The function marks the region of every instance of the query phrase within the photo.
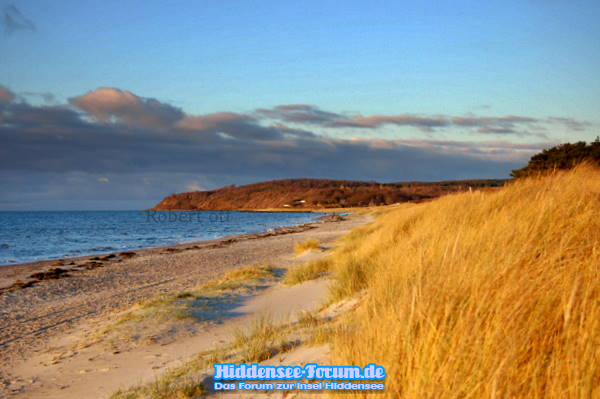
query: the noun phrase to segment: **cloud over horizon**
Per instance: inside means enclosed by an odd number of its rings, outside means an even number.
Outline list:
[[[526,126],[557,124],[587,128],[586,123],[566,118],[543,120],[521,116],[418,116],[410,114],[362,116],[349,117],[307,105],[285,105],[243,113],[225,111],[200,115],[191,115],[172,105],[116,88],[100,88],[69,99],[69,104],[49,105],[32,105],[8,89],[0,86],[0,135],[4,144],[0,149],[0,184],[9,188],[0,197],[0,208],[26,189],[15,182],[18,175],[37,181],[39,187],[48,187],[44,182],[48,175],[65,185],[76,184],[92,198],[105,198],[108,186],[120,199],[139,198],[140,189],[151,176],[161,176],[158,185],[143,195],[152,196],[145,201],[156,202],[164,195],[194,186],[210,188],[234,183],[239,184],[260,180],[293,177],[312,177],[382,181],[433,180],[506,177],[509,171],[521,165],[534,153],[556,143],[549,140],[524,143],[506,141],[503,137]],[[385,124],[414,127],[420,137],[423,129],[440,129],[455,127],[496,130],[485,133],[499,138],[481,141],[434,139],[429,136],[409,139],[386,139],[374,137],[340,138],[311,131],[311,126],[338,131],[344,127],[374,129]],[[79,176],[72,183],[66,176]],[[44,195],[36,192],[32,200]],[[77,190],[74,186],[64,192]]]
[[[7,104],[12,102],[15,98],[15,94],[7,88],[3,86],[0,86],[0,104]]]
[[[69,98],[69,103],[81,110],[86,112],[102,122],[113,122],[150,127],[162,127],[171,125],[183,118],[184,114],[180,109],[164,103],[152,98],[142,98],[128,91],[124,91],[116,88],[99,88],[76,97]]]
[[[407,113],[391,115],[376,115],[364,116],[360,114],[355,114],[350,116],[321,110],[313,105],[303,104],[294,104],[290,105],[281,105],[268,109],[261,108],[256,110],[256,114],[266,118],[290,123],[314,125],[326,128],[343,128],[376,129],[386,125],[414,127],[423,132],[436,132],[447,128],[460,127],[474,130],[478,133],[486,134],[546,137],[542,131],[547,130],[545,125],[562,125],[574,130],[583,131],[592,125],[588,122],[562,117],[549,117],[544,119],[515,115],[496,116],[492,117],[471,115],[463,116],[435,115],[420,115]]]

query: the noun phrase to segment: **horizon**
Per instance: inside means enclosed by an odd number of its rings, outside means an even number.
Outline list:
[[[146,210],[169,194],[292,178],[310,178],[389,182],[508,178],[511,170],[524,166],[533,154],[563,142],[592,141],[599,135],[600,83],[596,76],[600,66],[600,3],[592,0],[535,0],[499,2],[447,1],[432,5],[414,2],[340,3],[326,1],[291,4],[269,1],[250,4],[145,1],[96,3],[68,1],[0,1],[0,134],[3,143],[0,149],[0,210]]]

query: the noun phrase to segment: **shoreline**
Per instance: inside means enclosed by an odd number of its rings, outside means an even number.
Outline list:
[[[259,238],[283,235],[309,230],[323,223],[332,223],[327,218],[333,215],[322,215],[315,221],[297,225],[281,226],[257,233],[234,234],[207,240],[198,240],[171,245],[133,249],[124,249],[117,251],[90,254],[73,257],[67,257],[3,265],[0,265],[0,293],[9,290],[12,285],[9,280],[20,280],[27,284],[30,273],[38,273],[48,268],[76,267],[91,261],[108,261],[109,259],[101,259],[110,257],[114,262],[118,259],[122,260],[130,257],[130,255],[120,255],[133,253],[137,255],[151,254],[163,251],[175,252],[196,249],[208,248],[227,245],[237,241],[259,239]]]
[[[79,323],[105,319],[108,315],[129,308],[136,303],[158,295],[185,291],[221,276],[227,272],[240,267],[275,262],[280,266],[300,261],[293,254],[294,243],[315,237],[326,247],[341,235],[367,222],[368,216],[352,215],[340,221],[316,222],[281,228],[268,232],[231,236],[213,240],[140,250],[128,257],[119,253],[107,259],[92,260],[101,257],[91,256],[73,258],[63,266],[50,266],[55,260],[0,267],[0,280],[4,289],[0,291],[0,361],[7,366],[48,349],[51,338],[76,331]],[[67,271],[56,278],[41,279],[31,286],[8,289],[16,280],[29,281],[32,274],[45,272],[52,267],[57,267]],[[92,267],[84,267],[92,263]]]
[[[217,212],[234,212],[257,213],[322,213],[327,214],[345,212],[350,212],[353,210],[369,209],[369,206],[360,206],[362,207],[339,208],[336,207],[332,208],[301,208],[297,207],[285,208],[270,208],[248,209],[193,209],[195,210],[187,209],[144,209],[143,212]]]
[[[276,231],[280,229],[294,228],[315,223],[321,223],[322,220],[341,212],[342,211],[332,212],[308,211],[298,211],[298,213],[323,213],[323,215],[319,216],[313,221],[296,225],[288,225],[280,226],[255,233],[230,234],[219,238],[203,239],[188,241],[177,244],[161,245],[154,247],[126,248],[105,252],[91,252],[78,256],[49,258],[33,261],[4,264],[0,265],[0,292],[7,287],[4,281],[4,275],[9,268],[16,268],[27,267],[34,271],[36,266],[42,267],[47,266],[54,266],[53,264],[61,261],[70,262],[72,261],[77,262],[90,257],[101,257],[113,254],[114,255],[124,252],[142,252],[150,250],[157,250],[166,248],[175,247],[213,242],[234,238],[239,236],[241,237],[265,234],[272,230]],[[266,213],[270,212],[275,213],[285,213],[285,211],[260,210],[256,211],[232,211],[221,211],[228,212]],[[171,212],[169,211],[157,211],[145,210],[141,212]],[[187,212],[200,212],[198,211],[184,211]],[[173,211],[176,212],[185,212],[183,211]]]

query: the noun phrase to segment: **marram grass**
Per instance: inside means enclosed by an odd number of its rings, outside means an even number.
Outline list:
[[[364,291],[367,295],[353,322],[333,337],[332,364],[366,365],[373,362],[386,367],[386,397],[418,398],[600,398],[600,169],[584,166],[572,171],[518,181],[496,192],[477,192],[452,195],[424,204],[408,204],[390,211],[371,225],[355,232],[346,239],[345,250],[337,251],[331,260],[337,283],[332,289],[332,301]],[[343,397],[363,395],[359,393],[345,393]]]
[[[310,250],[314,250],[319,249],[320,244],[318,240],[311,238],[307,239],[307,240],[294,244],[294,252],[298,255]]]
[[[286,285],[295,285],[310,280],[316,279],[326,274],[330,269],[331,263],[330,258],[320,258],[307,262],[307,263],[290,268],[284,278],[283,283]]]

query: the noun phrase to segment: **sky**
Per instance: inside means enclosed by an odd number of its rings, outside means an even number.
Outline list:
[[[146,209],[168,194],[281,178],[306,177],[381,181],[436,180],[476,178],[504,178],[539,151],[564,142],[591,141],[600,134],[600,23],[600,4],[597,0],[409,1],[178,1],[0,0],[0,210]]]

